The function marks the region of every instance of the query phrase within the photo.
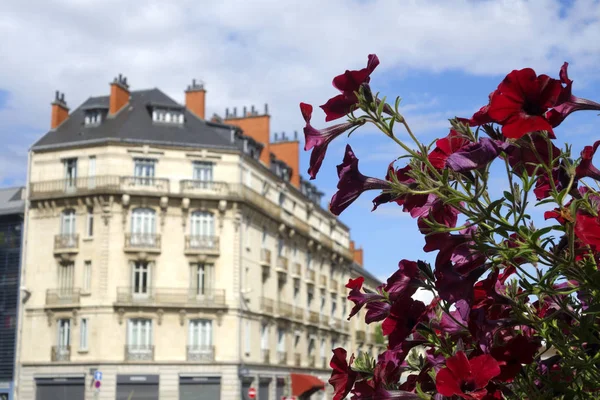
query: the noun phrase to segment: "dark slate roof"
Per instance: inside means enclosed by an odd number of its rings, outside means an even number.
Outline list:
[[[361,276],[368,278],[373,281],[378,285],[382,283],[379,279],[365,268],[354,262],[354,263],[351,264],[351,269],[356,273]]]
[[[25,206],[25,202],[22,198],[24,187],[12,187],[10,188],[4,188],[0,189],[0,215],[23,214]]]
[[[231,140],[231,126],[213,123],[200,119],[185,108],[185,123],[181,125],[158,123],[152,121],[151,110],[149,106],[158,104],[175,108],[183,107],[157,88],[131,92],[130,102],[114,116],[105,118],[100,125],[91,127],[84,126],[85,109],[93,108],[107,108],[109,104],[109,96],[93,97],[88,99],[69,115],[68,119],[56,129],[50,131],[33,145],[33,149],[51,148],[88,142],[117,141],[136,143],[163,144],[220,148],[238,148]]]

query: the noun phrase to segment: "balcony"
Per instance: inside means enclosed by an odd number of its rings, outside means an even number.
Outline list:
[[[120,185],[121,189],[124,193],[147,194],[168,194],[170,190],[169,183],[169,179],[163,178],[130,176],[120,177]]]
[[[319,276],[319,285],[324,288],[328,287],[327,286],[327,276],[322,274],[322,275]]]
[[[361,330],[357,330],[355,333],[355,337],[357,342],[364,343],[366,340],[366,335],[365,331]]]
[[[312,355],[309,355],[308,359],[309,361],[309,367],[314,368],[316,367],[316,356]]]
[[[319,319],[322,326],[329,328],[330,324],[330,319],[328,315],[322,314],[321,314]]]
[[[294,307],[293,314],[293,318],[298,321],[303,321],[304,317],[304,309],[300,307]]]
[[[229,194],[229,185],[225,182],[220,182],[196,180],[180,180],[179,185],[181,194],[187,196],[194,196],[209,197],[213,196],[219,198]]]
[[[294,366],[299,367],[301,366],[301,353],[294,353]]]
[[[319,313],[312,311],[308,311],[308,321],[309,323],[314,325],[318,325],[320,320],[319,315]]]
[[[260,308],[263,313],[270,314],[274,314],[275,310],[274,304],[274,300],[269,298],[261,297],[260,300]]]
[[[302,268],[301,264],[296,262],[292,265],[292,269],[291,274],[295,277],[301,277],[301,272]]]
[[[307,283],[311,283],[314,284],[315,282],[315,278],[316,274],[314,270],[308,269],[307,271],[306,269],[306,274],[305,279]]]
[[[67,289],[50,289],[46,291],[46,307],[69,307],[78,306],[80,303],[81,289],[77,288],[69,288]]]
[[[342,322],[340,319],[332,317],[330,320],[330,325],[333,329],[337,331],[341,331],[342,329]]]
[[[79,234],[59,234],[54,236],[54,255],[74,255],[78,253],[79,249]]]
[[[125,345],[125,361],[154,361],[154,345]]]
[[[262,362],[266,364],[269,364],[270,362],[270,351],[267,349],[262,349]]]
[[[327,358],[325,357],[321,357],[321,368],[325,369],[329,367],[328,365]]]
[[[160,253],[161,249],[161,237],[159,234],[141,233],[126,233],[125,235],[124,252],[139,252],[156,253]]]
[[[277,261],[276,268],[277,272],[278,272],[282,274],[287,274],[288,270],[288,260],[286,257],[282,256],[278,256]]]
[[[278,364],[282,365],[286,365],[287,363],[287,352],[281,351],[279,351],[278,350],[277,355]]]
[[[331,293],[332,292],[337,293],[339,286],[338,281],[334,279],[331,279],[330,281],[330,285],[329,285]]]
[[[65,346],[52,346],[51,351],[51,361],[54,362],[59,362],[70,361],[71,350],[69,345]]]
[[[122,306],[172,307],[207,308],[226,308],[226,301],[225,290],[221,289],[206,289],[202,290],[179,288],[144,288],[143,293],[136,291],[131,287],[119,287],[117,290],[117,299],[116,304]]]
[[[214,346],[202,346],[194,345],[192,346],[187,346],[187,361],[196,362],[213,362],[215,358],[214,356],[215,352],[214,350]]]
[[[35,200],[46,198],[55,198],[76,195],[82,195],[94,193],[116,193],[120,192],[120,176],[93,176],[91,177],[82,177],[71,179],[63,179],[35,182],[31,182],[30,187],[30,199]]]
[[[292,318],[293,314],[293,307],[291,304],[279,301],[278,303],[277,301],[277,314],[279,317],[288,318]]]
[[[348,289],[346,288],[346,284],[342,283],[340,283],[339,292],[339,293],[344,295],[345,296]]]
[[[201,254],[214,255],[218,255],[220,252],[219,244],[220,244],[218,236],[194,235],[185,235],[185,253],[189,255],[197,255]]]
[[[262,248],[261,251],[260,258],[260,262],[263,267],[269,267],[270,269],[271,263],[271,251],[268,249]]]

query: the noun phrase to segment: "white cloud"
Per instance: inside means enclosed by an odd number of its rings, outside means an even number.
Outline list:
[[[301,100],[320,104],[335,93],[329,84],[332,77],[347,68],[361,68],[365,63],[367,53],[376,52],[382,60],[381,70],[398,77],[413,68],[433,71],[460,70],[474,74],[502,74],[513,68],[531,66],[555,76],[563,59],[573,60],[572,75],[578,77],[577,84],[596,77],[588,69],[596,66],[600,58],[599,2],[588,0],[578,1],[561,20],[559,2],[544,0],[466,1],[417,1],[373,0],[369,2],[336,0],[325,2],[314,0],[284,2],[271,0],[204,2],[185,0],[169,2],[151,0],[143,3],[131,1],[32,0],[5,2],[0,19],[0,51],[4,58],[0,66],[0,87],[11,93],[6,109],[0,110],[0,132],[12,133],[25,127],[41,134],[49,127],[49,103],[56,88],[64,91],[69,105],[75,107],[90,95],[108,94],[108,81],[122,71],[134,89],[159,87],[179,101],[183,100],[183,90],[193,77],[205,80],[208,91],[208,114],[223,113],[225,107],[270,103],[273,131],[301,129],[297,103]],[[430,122],[441,114],[415,117],[414,125],[424,130],[447,129],[447,121]],[[30,145],[33,138],[4,135],[5,142],[16,145]],[[4,148],[0,157],[7,156]]]

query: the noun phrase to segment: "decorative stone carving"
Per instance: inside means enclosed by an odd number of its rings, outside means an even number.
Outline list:
[[[189,198],[183,198],[182,201],[181,205],[182,211],[182,226],[185,228],[189,214],[190,200]]]
[[[124,317],[125,311],[125,309],[123,308],[119,308],[117,311],[119,320],[118,318],[119,325],[122,325]]]
[[[290,229],[289,232],[289,237],[292,238],[295,236],[296,231],[294,229]]]
[[[216,313],[216,317],[217,325],[220,327],[222,324],[222,320],[224,313],[224,311],[222,310],[217,310]]]
[[[180,325],[184,327],[186,315],[187,314],[186,310],[183,309],[179,311],[179,317]]]
[[[281,223],[278,228],[278,231],[282,234],[284,234],[286,229],[286,228],[285,224]]]
[[[162,324],[163,317],[164,313],[164,310],[160,308],[157,311],[157,322],[159,326]]]
[[[77,309],[73,309],[72,313],[73,315],[73,325],[76,326],[77,326],[78,320],[78,311]]]

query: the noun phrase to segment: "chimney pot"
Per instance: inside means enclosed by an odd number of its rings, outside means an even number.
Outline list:
[[[268,115],[268,105],[266,102],[264,106],[264,111],[265,115]]]
[[[294,140],[298,140],[298,133],[296,129],[294,132]]]
[[[276,133],[274,133],[274,141],[277,142],[278,138],[278,134]]]
[[[60,98],[60,100],[64,105],[65,101],[65,97],[64,93],[61,93]]]
[[[229,108],[226,108],[225,113],[225,117],[228,118],[229,116]]]
[[[196,79],[193,79],[192,82],[192,88],[195,88],[196,86]]]
[[[251,107],[251,114],[254,115],[255,115],[255,107],[253,104]]]
[[[245,105],[243,108],[243,115],[241,116],[246,117],[247,115],[247,108]]]
[[[55,99],[57,102],[60,98],[60,93],[57,89],[55,92]]]
[[[233,117],[237,117],[237,107],[234,107],[233,110]]]

